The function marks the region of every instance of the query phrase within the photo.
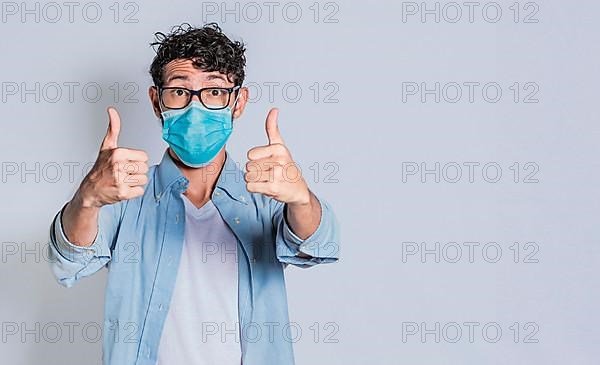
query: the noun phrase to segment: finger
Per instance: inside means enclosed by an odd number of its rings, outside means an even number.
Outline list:
[[[270,169],[274,166],[280,165],[283,166],[287,166],[295,164],[295,163],[284,156],[276,155],[272,155],[272,156],[251,160],[246,163],[246,170],[250,171],[258,169],[262,169],[266,170]]]
[[[265,126],[268,139],[270,144],[285,144],[281,136],[278,125],[278,108],[272,108],[269,112],[267,116]]]
[[[131,187],[127,193],[125,199],[123,200],[127,200],[135,198],[143,195],[145,189],[141,186],[134,186],[136,187]]]
[[[249,150],[247,156],[249,160],[256,160],[266,158],[272,156],[275,151],[275,147],[269,145],[267,146],[261,146],[255,147]]]
[[[140,186],[128,187],[130,186],[121,186],[116,189],[115,190],[114,194],[114,199],[116,199],[116,201],[120,201],[127,200],[135,198],[144,194],[144,187]]]
[[[107,132],[102,142],[100,150],[104,150],[117,148],[118,144],[118,138],[120,131],[120,117],[116,109],[110,106],[107,111],[109,116],[109,123]]]
[[[247,183],[254,182],[269,182],[273,180],[272,173],[271,175],[271,170],[257,170],[259,171],[254,171],[248,172],[244,174],[244,178]]]
[[[117,148],[113,153],[113,158],[117,161],[127,161],[140,162],[144,162],[148,161],[148,156],[146,152],[142,150],[133,149],[127,148]]]
[[[255,193],[259,193],[270,196],[274,196],[275,195],[273,189],[273,184],[269,182],[248,182],[246,185],[247,191]]]
[[[127,161],[129,162],[120,163],[119,166],[119,171],[123,172],[123,173],[131,175],[138,174],[146,174],[149,170],[148,164],[144,162],[134,161]]]
[[[262,170],[265,171],[269,170],[273,168],[273,166],[280,164],[280,162],[276,160],[275,160],[271,157],[265,157],[267,158],[263,158],[255,160],[248,161],[246,164],[246,171],[250,172]]]
[[[129,175],[126,177],[124,182],[131,187],[142,186],[147,184],[148,183],[148,179],[147,175],[143,174],[136,174],[134,175]]]

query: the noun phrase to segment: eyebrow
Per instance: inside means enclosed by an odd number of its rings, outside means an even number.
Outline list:
[[[219,79],[226,82],[230,82],[223,76],[218,74],[212,74],[207,76],[207,80],[211,81],[209,80]]]
[[[175,80],[182,80],[187,81],[191,79],[186,75],[184,74],[175,74],[171,76],[166,80],[165,84],[169,84],[171,82]],[[211,74],[206,77],[207,81],[211,81],[216,79],[221,80],[227,83],[229,80],[223,76],[219,74]]]
[[[185,80],[185,81],[189,80],[189,77],[186,75],[180,75],[176,74],[171,76],[166,80],[166,83],[170,83],[171,81],[180,79],[181,80]]]

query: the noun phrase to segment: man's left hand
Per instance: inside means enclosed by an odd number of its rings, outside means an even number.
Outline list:
[[[248,191],[263,194],[283,203],[300,206],[311,204],[311,194],[299,168],[294,161],[280,134],[277,121],[278,115],[278,109],[274,108],[269,111],[265,124],[266,132],[269,141],[268,145],[255,147],[249,150],[247,156],[249,161],[246,165],[245,179]]]

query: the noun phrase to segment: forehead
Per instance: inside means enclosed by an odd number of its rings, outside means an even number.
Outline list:
[[[221,81],[225,83],[230,83],[226,76],[218,71],[206,72],[194,66],[192,60],[186,59],[177,59],[179,60],[174,60],[165,65],[163,71],[163,79],[166,84],[174,80],[186,80],[192,82],[199,82],[211,80]]]

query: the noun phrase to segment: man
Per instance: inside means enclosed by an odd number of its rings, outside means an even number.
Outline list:
[[[146,152],[117,146],[121,120],[116,110],[109,107],[109,125],[95,164],[72,198],[55,217],[50,230],[52,269],[59,282],[68,287],[106,266],[108,270],[105,304],[103,359],[105,364],[293,364],[292,336],[289,323],[283,270],[289,264],[305,267],[338,261],[339,229],[330,205],[310,192],[281,136],[277,124],[278,111],[272,108],[266,119],[267,145],[253,148],[248,152],[247,172],[243,173],[226,151],[225,144],[232,130],[233,121],[242,115],[248,99],[248,89],[242,86],[245,74],[245,46],[226,37],[215,23],[197,29],[187,25],[175,28],[171,34],[157,33],[157,51],[150,70],[154,84],[149,90],[152,107],[163,125],[163,138],[169,145],[160,163],[148,168]]]

